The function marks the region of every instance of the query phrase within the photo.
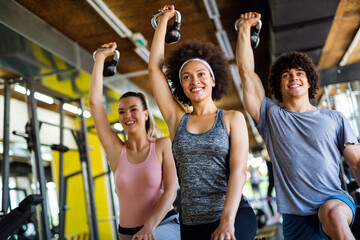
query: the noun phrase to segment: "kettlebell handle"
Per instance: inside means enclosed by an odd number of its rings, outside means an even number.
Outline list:
[[[259,21],[255,27],[257,31],[257,33],[258,35],[262,27],[262,22],[260,19]],[[234,26],[237,33],[238,31],[238,25],[239,21],[243,20],[245,18],[240,18],[235,22]]]
[[[157,25],[157,18],[161,15],[170,10],[167,10],[163,12],[160,12],[154,15],[151,20],[151,24],[156,31]],[[180,29],[181,17],[181,15],[179,11],[175,9],[175,21],[177,24],[179,29]]]
[[[120,53],[119,51],[115,49],[114,54],[113,60],[107,62],[107,61],[104,62],[103,75],[105,77],[111,76],[115,75],[116,71],[116,66],[120,57]],[[96,60],[96,55],[98,51],[101,51],[109,48],[100,48],[93,53],[93,58],[95,62]]]
[[[257,47],[259,44],[260,40],[259,35],[262,25],[262,23],[260,19],[256,26],[252,27],[251,28],[251,34],[250,39],[251,45],[253,49],[257,48]],[[238,32],[238,24],[240,20],[243,20],[243,18],[239,18],[235,23],[234,27],[235,27],[236,32]]]
[[[120,53],[119,51],[115,49],[115,53],[113,59],[113,61],[114,59],[117,63],[120,57]],[[108,48],[101,48],[97,49],[95,52],[94,50],[93,56],[93,60],[96,61],[96,56],[97,52],[107,49]]]

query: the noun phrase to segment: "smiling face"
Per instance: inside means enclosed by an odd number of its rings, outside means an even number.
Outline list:
[[[183,68],[180,74],[182,82],[182,86],[185,94],[192,102],[200,101],[209,97],[211,98],[212,92],[212,88],[216,85],[211,75],[209,70],[202,62],[198,61],[191,61],[186,64]]]
[[[290,99],[305,97],[308,98],[308,90],[310,87],[305,71],[301,68],[290,68],[292,69],[285,70],[281,75],[281,90],[283,101]]]
[[[133,133],[137,131],[142,131],[142,130],[146,131],[145,124],[145,123],[148,118],[148,110],[144,110],[141,100],[137,97],[125,97],[127,98],[123,98],[119,101],[118,106],[119,120],[125,131],[129,134]]]

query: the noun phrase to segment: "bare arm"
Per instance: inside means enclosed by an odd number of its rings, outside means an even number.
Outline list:
[[[257,123],[259,123],[260,117],[260,110],[262,101],[265,95],[265,91],[261,81],[259,77],[255,72],[253,51],[251,47],[250,38],[250,32],[251,26],[256,26],[256,25],[260,19],[261,15],[257,13],[251,13],[241,14],[241,18],[244,18],[244,20],[239,21],[238,27],[239,29],[236,50],[236,59],[242,84],[243,92],[243,97],[244,105],[246,110],[255,121]]]
[[[359,144],[355,145],[351,144],[347,144],[347,145],[343,153],[343,155],[345,159],[351,168],[353,172],[357,182],[360,187],[360,146]]]
[[[219,226],[212,235],[212,239],[222,239],[221,236],[225,237],[230,234],[231,239],[235,239],[234,231],[235,232],[234,226],[236,214],[239,206],[243,190],[246,180],[246,174],[249,143],[246,122],[243,114],[237,111],[231,111],[225,114],[225,121],[229,123],[230,133],[230,143],[231,147],[230,152],[230,175],[228,183],[228,188],[225,202],[221,217]],[[226,121],[227,117],[230,121]]]
[[[122,149],[123,144],[117,135],[111,127],[109,121],[107,117],[106,111],[102,102],[103,90],[103,72],[104,62],[107,57],[113,55],[116,47],[116,43],[112,43],[101,46],[109,49],[98,52],[96,56],[96,60],[94,64],[92,74],[90,87],[89,98],[90,106],[92,115],[95,125],[98,136],[103,147],[109,160],[110,166],[113,172],[117,165],[117,160],[120,155],[121,147]]]
[[[158,17],[158,25],[155,31],[150,52],[150,56],[148,68],[149,72],[149,75],[155,99],[164,118],[170,131],[171,138],[173,138],[178,124],[182,116],[185,112],[181,106],[174,98],[170,90],[168,85],[167,80],[162,70],[163,66],[164,58],[164,53],[165,37],[168,20],[174,16],[175,11],[173,5],[171,5],[170,10],[162,15]],[[163,11],[165,8],[169,8],[164,6]]]
[[[134,238],[138,237],[138,239],[155,239],[153,234],[155,229],[160,223],[170,209],[172,205],[175,200],[177,192],[177,177],[176,173],[175,162],[173,158],[171,147],[171,142],[169,138],[162,138],[157,140],[157,145],[161,145],[162,151],[162,161],[163,181],[164,191],[152,213],[149,219],[144,223],[144,227],[134,236]]]

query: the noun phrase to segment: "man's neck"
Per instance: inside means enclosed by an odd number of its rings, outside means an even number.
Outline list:
[[[283,101],[284,105],[284,109],[285,108],[291,111],[298,112],[308,112],[313,111],[317,109],[317,107],[313,106],[307,98],[306,99],[302,98],[303,99],[297,99],[287,100]]]

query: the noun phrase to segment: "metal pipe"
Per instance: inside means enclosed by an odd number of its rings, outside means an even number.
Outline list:
[[[349,82],[347,83],[350,97],[350,101],[352,105],[352,108],[353,110],[351,114],[352,116],[353,119],[354,117],[357,127],[358,135],[356,136],[359,136],[360,132],[359,133],[360,129],[360,120],[357,116],[357,112],[359,112],[359,108],[357,109],[355,108],[356,106],[354,102],[354,98],[353,100],[354,95],[352,89],[351,83]]]
[[[3,139],[3,150],[2,173],[2,211],[4,215],[6,214],[8,210],[10,205],[9,188],[8,184],[9,178],[10,165],[9,158],[9,147],[10,143],[9,139],[9,135],[10,127],[9,129],[10,115],[10,100],[11,94],[10,81],[6,80],[5,79],[4,86],[4,116]]]
[[[89,202],[88,206],[89,210],[88,213],[90,232],[91,233],[90,238],[93,240],[98,240],[99,238],[97,219],[95,203],[94,190],[94,186],[91,168],[89,153],[87,133],[87,128],[85,118],[81,113],[80,117],[81,125],[82,140],[83,147],[79,148],[83,150],[82,156],[82,165],[84,181],[85,193],[87,197]],[[82,96],[79,100],[81,110],[83,114],[83,112],[85,105],[83,97]]]
[[[65,192],[65,188],[64,167],[64,153],[61,151],[59,151],[59,194],[60,192],[59,201],[59,238],[60,240],[64,240],[65,222],[65,207],[66,203]],[[64,104],[63,100],[60,100],[59,108],[60,116],[60,139],[59,143],[62,147],[63,144],[64,138],[64,113],[63,104]]]
[[[64,124],[64,117],[65,116],[61,116],[60,121],[60,125],[49,122],[43,121],[39,121],[40,123],[45,124],[50,126],[59,127],[61,132],[59,133],[62,134],[63,134],[62,130],[76,130],[76,129],[69,127],[65,127]],[[61,108],[59,109],[60,113],[60,115],[62,114],[64,115],[64,110],[62,106],[63,106],[64,102],[61,100],[60,106]],[[61,138],[60,137],[60,142],[62,141],[63,142],[63,139],[61,140]],[[64,145],[62,144],[60,143],[61,144],[59,145]],[[62,139],[63,137],[62,135]]]
[[[35,159],[36,170],[37,174],[37,178],[39,182],[40,194],[43,198],[41,205],[41,212],[39,228],[40,228],[39,234],[41,240],[47,240],[51,239],[49,219],[48,209],[48,205],[45,173],[43,163],[41,158],[41,154],[39,132],[39,123],[37,117],[37,105],[36,101],[34,97],[35,89],[33,83],[33,79],[30,78],[26,79],[27,88],[31,91],[27,99],[29,120],[31,125],[31,129],[30,136],[33,143],[33,151]]]
[[[109,164],[108,162],[107,167],[109,174],[107,176],[109,182],[110,188],[111,203],[112,211],[113,215],[117,215],[115,207],[114,200],[116,197],[114,196],[114,192],[112,191],[113,187],[113,183],[112,172]],[[119,237],[117,233],[118,232],[117,228],[118,224],[118,218],[117,218],[113,220],[115,234],[114,235],[116,236],[116,240],[119,240]]]
[[[330,101],[328,90],[328,86],[324,86],[324,91],[326,99],[328,109],[331,110],[331,106]]]

